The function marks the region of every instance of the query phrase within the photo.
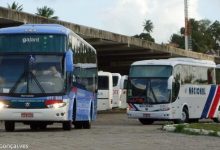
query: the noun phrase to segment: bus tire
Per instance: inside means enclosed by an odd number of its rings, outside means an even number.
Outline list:
[[[38,130],[38,125],[35,123],[31,123],[30,125],[30,129],[34,131]]]
[[[213,118],[213,121],[216,123],[220,123],[220,118]]]
[[[182,111],[181,118],[179,119],[174,120],[175,125],[176,124],[187,123],[189,122],[189,115],[187,107],[185,106]]]
[[[90,120],[86,121],[83,121],[82,123],[82,127],[85,129],[91,129],[91,122],[93,115],[93,106],[91,103],[90,112]]]
[[[46,130],[47,128],[47,124],[41,123],[43,124],[39,124],[39,128],[42,130]]]
[[[83,127],[83,123],[80,121],[75,121],[74,124],[75,129],[82,129]]]
[[[73,122],[71,123],[75,124],[76,118],[76,99],[74,99],[73,107],[73,111],[72,118]]]
[[[138,122],[140,122],[144,125],[148,125],[153,124],[154,120],[142,118],[137,119],[140,121]]]
[[[72,121],[66,121],[62,123],[63,130],[71,130],[72,128]]]
[[[91,121],[83,121],[82,125],[83,129],[91,129]]]
[[[15,129],[15,122],[11,121],[5,121],[5,128],[6,132],[13,132]]]
[[[198,123],[199,121],[199,119],[189,119],[189,121],[187,122],[192,123]]]

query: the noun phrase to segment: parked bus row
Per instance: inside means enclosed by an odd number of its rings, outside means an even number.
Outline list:
[[[171,59],[151,60],[146,60],[134,62],[131,66],[128,79],[127,96],[127,102],[129,107],[127,113],[129,118],[136,118],[143,124],[151,124],[157,120],[170,120],[176,123],[187,122],[196,122],[200,119],[204,119],[208,118],[212,119],[216,122],[219,122],[220,114],[220,66],[211,61],[203,60],[199,60],[188,58],[169,58]]]
[[[97,109],[100,110],[108,110],[114,108],[127,108],[126,97],[127,91],[126,89],[127,77],[126,75],[122,76],[118,73],[114,73],[99,71],[98,74],[98,100]]]

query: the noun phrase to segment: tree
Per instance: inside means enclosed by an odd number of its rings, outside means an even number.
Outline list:
[[[205,52],[208,50],[218,50],[220,47],[220,23],[217,21],[216,20],[213,24],[210,20],[200,20],[198,21],[194,19],[190,19],[189,21],[192,33],[191,32],[192,44],[192,48],[194,51],[201,52]],[[179,47],[184,49],[184,45],[185,41],[184,34],[185,29],[183,26],[180,30],[180,34],[173,34],[171,37],[170,43],[178,45]]]
[[[37,12],[36,15],[44,17],[51,19],[58,19],[58,16],[53,16],[54,14],[54,10],[53,9],[46,6],[41,7],[43,8],[37,8]]]
[[[7,4],[9,9],[12,9],[20,12],[21,11],[23,10],[23,5],[20,5],[14,1],[11,5],[9,4]]]
[[[143,25],[144,29],[142,29],[148,33],[152,32],[154,27],[153,28],[153,24],[151,20],[145,20],[145,21]]]
[[[151,20],[145,20],[144,24],[143,25],[144,28],[142,33],[138,35],[139,34],[132,36],[134,37],[149,41],[154,42],[155,42],[154,38],[149,34],[153,31],[153,22],[152,24]],[[145,31],[148,33],[143,32]]]
[[[149,33],[142,33],[138,35],[134,35],[134,37],[139,38],[143,40],[152,41],[150,42],[155,42],[154,38],[152,37],[151,36]]]

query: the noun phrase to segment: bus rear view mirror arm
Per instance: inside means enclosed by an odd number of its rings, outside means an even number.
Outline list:
[[[174,76],[170,76],[168,80],[168,84],[166,85],[168,85],[167,89],[171,90],[172,88],[172,83],[174,78],[172,77]]]

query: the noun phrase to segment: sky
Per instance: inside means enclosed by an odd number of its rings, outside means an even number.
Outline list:
[[[184,0],[0,0],[0,6],[7,7],[7,4],[11,4],[15,1],[23,5],[23,11],[30,13],[35,14],[37,9],[42,7],[47,6],[55,10],[55,16],[58,16],[60,20],[74,23],[108,31],[129,36],[132,36],[136,34],[140,34],[143,30],[143,26],[144,20],[151,20],[154,26],[153,31],[151,34],[155,39],[156,43],[169,43],[170,37],[173,33],[178,33],[180,28],[184,26]],[[196,20],[207,19],[213,21],[217,20],[220,21],[220,15],[219,11],[220,5],[220,0],[189,0],[189,18],[195,18]]]

